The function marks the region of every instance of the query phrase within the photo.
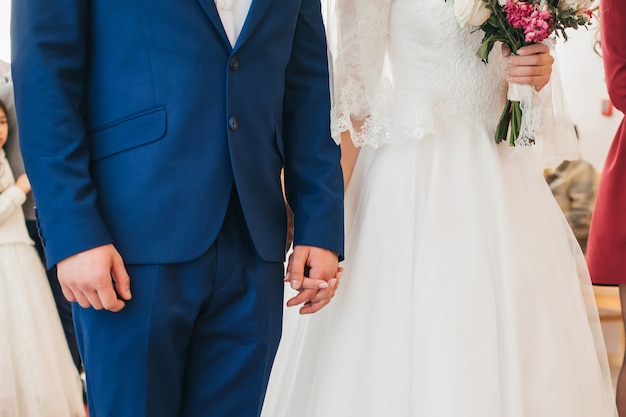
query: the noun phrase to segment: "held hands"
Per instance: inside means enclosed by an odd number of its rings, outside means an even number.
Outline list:
[[[126,301],[131,299],[130,280],[121,257],[111,243],[85,251],[69,257],[59,262],[57,266],[57,274],[65,297],[71,302],[77,302],[81,307],[86,308],[92,307],[97,310],[105,309],[113,312],[117,312],[124,308]]]
[[[518,55],[511,55],[510,49],[504,44],[502,50],[503,56],[508,57],[508,63],[505,72],[507,76],[507,81],[514,83],[532,85],[536,91],[541,91],[549,81],[551,76],[554,59],[550,53],[550,49],[547,45],[540,43],[529,45],[523,47],[518,50]]]
[[[335,293],[343,269],[338,267],[338,258],[337,254],[329,250],[312,246],[296,245],[289,258],[285,282],[289,282],[293,289],[300,292],[295,296],[287,301],[287,307],[303,305],[299,310],[301,314],[310,314],[318,311],[330,302]],[[310,267],[308,277],[304,278],[305,266]]]

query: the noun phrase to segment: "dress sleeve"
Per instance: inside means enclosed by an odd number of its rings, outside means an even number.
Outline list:
[[[621,111],[626,113],[626,42],[623,41],[626,39],[626,3],[620,0],[604,0],[600,3],[601,7],[601,27],[607,30],[601,30],[602,48],[602,53],[604,61],[606,81],[610,98],[615,107]]]
[[[554,40],[550,45],[555,59],[549,84],[536,94],[535,105],[539,108],[541,113],[540,117],[541,121],[537,134],[536,149],[539,154],[540,162],[543,168],[554,168],[564,160],[579,160],[579,143],[571,116],[565,99],[561,80],[558,56],[554,50]]]
[[[19,187],[13,185],[4,190],[0,195],[0,224],[6,220],[16,209],[21,209],[22,205],[26,199],[26,195],[24,193]]]
[[[386,51],[391,0],[326,0],[326,22],[331,68],[332,118],[332,134],[335,141],[340,142],[341,131],[349,131],[356,144],[360,145],[358,138],[362,133],[362,126],[372,111],[372,106],[377,99],[378,90],[381,84]]]

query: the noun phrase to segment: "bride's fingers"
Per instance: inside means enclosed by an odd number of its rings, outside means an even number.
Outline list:
[[[300,314],[310,314],[318,311],[330,302],[330,300],[334,297],[338,282],[337,278],[332,278],[328,283],[328,288],[317,290],[301,290],[298,294],[287,301],[287,306],[290,307],[301,305]]]
[[[320,279],[315,279],[306,277],[302,282],[301,286],[298,290],[308,289],[312,290],[316,290],[328,288],[328,282],[324,280]]]
[[[289,307],[303,305],[299,312],[302,314],[308,314],[313,313],[324,307],[333,298],[343,271],[343,267],[338,267],[334,277],[327,281],[309,278],[304,279],[297,295],[289,299],[286,304]]]
[[[524,46],[518,49],[517,55],[521,56],[539,54],[549,54],[550,48],[548,45],[541,43],[536,43]]]
[[[516,67],[511,67],[506,70],[507,77],[549,77],[551,73],[551,66],[518,66]]]
[[[317,298],[305,303],[300,309],[300,314],[311,314],[315,313],[323,308],[329,304],[334,295],[337,283],[336,281],[331,284],[331,288],[324,290],[320,290],[317,294],[321,299],[317,300]],[[323,292],[325,293],[323,294],[319,294]],[[325,297],[321,298],[322,295]]]
[[[539,58],[535,56],[530,56],[528,57],[523,57],[526,59],[521,59],[521,57],[514,57],[508,58],[509,62],[506,69],[507,74],[518,75],[525,75],[529,74],[542,75],[550,75],[552,71],[553,58]]]
[[[317,303],[327,299],[329,300],[333,298],[335,294],[337,287],[338,282],[336,278],[332,278],[334,279],[329,280],[329,284],[328,288],[317,291],[313,298],[308,300],[312,303]]]
[[[534,85],[539,90],[548,82],[552,72],[552,67],[554,60],[551,54],[548,46],[541,44],[535,44],[520,48],[517,55],[508,58],[506,72],[508,81],[523,84],[529,84]]]
[[[533,85],[538,92],[540,90],[549,82],[552,70],[550,61],[550,64],[532,65],[526,65],[522,66],[514,65],[509,65],[506,71],[507,81],[514,83]]]
[[[514,72],[507,72],[507,81],[511,82],[515,82],[521,84],[533,84],[537,81],[542,81],[550,79],[550,73],[545,73],[540,71],[536,71],[529,69],[525,70],[521,69]]]
[[[324,307],[330,302],[330,298],[327,298],[323,300],[318,302],[313,303],[313,302],[306,303],[303,307],[301,307],[299,311],[301,315],[311,314],[315,313],[320,310]]]
[[[302,304],[308,302],[315,297],[318,290],[309,289],[305,289],[300,291],[297,295],[288,300],[286,306],[291,307]]]

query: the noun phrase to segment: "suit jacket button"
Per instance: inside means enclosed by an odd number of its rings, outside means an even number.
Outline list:
[[[232,131],[236,131],[238,128],[238,121],[236,117],[232,116],[231,116],[228,121],[230,130]]]
[[[238,57],[233,57],[230,59],[229,66],[232,71],[237,71],[239,68],[239,62],[237,58]]]

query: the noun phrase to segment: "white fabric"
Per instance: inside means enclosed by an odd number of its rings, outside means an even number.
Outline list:
[[[235,45],[245,22],[248,13],[252,2],[252,0],[215,0],[216,7],[218,11],[222,24],[230,42],[231,46]]]
[[[608,365],[593,294],[583,255],[542,174],[542,157],[536,147],[511,147],[504,143],[497,146],[492,138],[506,90],[497,50],[490,64],[475,63],[473,44],[481,38],[457,27],[450,0],[395,0],[391,3],[388,42],[391,61],[389,77],[393,82],[395,100],[390,101],[391,133],[400,137],[386,139],[382,147],[363,146],[346,195],[346,258],[341,286],[331,304],[315,315],[303,317],[291,308],[286,311],[283,336],[269,384],[263,417],[616,417],[616,412]],[[402,121],[411,121],[414,129],[404,129]],[[378,143],[376,137],[368,137],[368,143]]]
[[[14,243],[33,244],[24,225],[23,213],[21,207],[26,199],[24,192],[18,187],[14,185],[15,183],[11,169],[5,156],[4,150],[0,147],[0,244],[5,243]]]
[[[555,60],[553,67],[553,72],[550,83],[541,92],[536,92],[533,86],[508,83],[507,99],[520,102],[523,114],[519,136],[515,142],[516,146],[536,146],[542,165],[546,168],[553,168],[565,160],[575,160],[579,158],[579,142],[574,128],[574,124],[569,114],[564,98],[557,55],[554,49],[556,38],[552,37],[543,42],[550,47]]]
[[[82,390],[80,378],[72,360],[43,266],[28,235],[20,204],[2,203],[2,220],[0,224],[0,307],[0,417],[82,417],[85,413],[82,401]],[[11,171],[2,151],[0,154],[1,190],[0,198],[15,201],[12,194],[24,196],[13,184]]]
[[[475,52],[482,35],[468,27],[460,28],[452,13],[452,3],[441,0],[403,2],[404,13],[390,13],[390,8],[396,4],[390,0],[337,0],[329,9],[327,21],[333,65],[333,137],[338,138],[341,130],[351,130],[355,144],[375,146],[406,140],[417,140],[434,131],[434,117],[454,117],[460,113],[480,119],[488,118],[497,122],[505,94],[502,74],[504,62],[497,47],[491,55],[489,65],[485,65],[477,57]],[[362,129],[356,121],[365,121]],[[421,17],[418,22],[413,20],[416,16]],[[406,49],[409,39],[411,50]]]
[[[502,76],[506,63],[497,44],[489,58],[489,64],[484,64],[475,54],[482,38],[482,32],[468,26],[461,28],[453,14],[453,2],[441,0],[418,0],[411,3],[403,2],[402,8],[407,12],[395,17],[390,11],[397,2],[390,0],[327,0],[326,13],[330,54],[333,70],[331,86],[333,94],[332,135],[338,143],[341,131],[348,130],[357,146],[369,145],[374,147],[406,140],[419,140],[433,132],[435,118],[455,117],[460,114],[491,122],[495,128],[506,98],[506,84]],[[555,158],[577,159],[578,143],[573,133],[573,127],[565,109],[558,71],[555,66],[554,81],[540,94],[532,94],[532,105],[536,114],[529,129],[546,144],[541,144],[543,159],[553,167]],[[404,16],[419,17],[419,24]],[[412,39],[409,51],[405,43]],[[526,111],[530,116],[532,108],[527,106]],[[412,106],[404,106],[409,100]]]
[[[543,122],[537,130],[536,150],[540,156],[542,166],[546,168],[554,168],[564,160],[575,160],[579,158],[579,143],[572,119],[565,101],[560,74],[558,57],[553,49],[555,60],[553,67],[553,74],[549,85],[540,92],[541,108],[542,113],[541,118]]]

